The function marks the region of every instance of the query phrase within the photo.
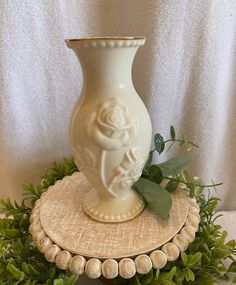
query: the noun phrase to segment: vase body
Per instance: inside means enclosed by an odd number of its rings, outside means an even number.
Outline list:
[[[133,60],[138,48],[145,43],[145,38],[139,38],[95,38],[72,40],[66,41],[68,47],[73,49],[79,60],[83,70],[84,82],[82,92],[72,114],[70,124],[70,142],[75,162],[79,169],[86,177],[92,186],[91,190],[85,197],[83,204],[84,211],[95,220],[103,222],[120,222],[132,219],[144,209],[144,203],[141,197],[132,189],[132,185],[137,181],[147,160],[151,145],[152,128],[149,115],[142,101],[133,87],[131,72]]]

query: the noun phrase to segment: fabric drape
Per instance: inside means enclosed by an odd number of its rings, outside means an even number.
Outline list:
[[[146,45],[139,50],[133,66],[133,79],[135,87],[149,110],[153,126],[153,133],[159,132],[168,138],[169,126],[174,125],[179,137],[183,133],[190,138],[197,137],[200,148],[189,153],[189,169],[194,175],[201,176],[208,184],[212,180],[225,183],[218,189],[217,195],[222,199],[221,208],[225,210],[236,210],[236,193],[235,189],[236,177],[236,88],[236,1],[232,0],[155,0],[78,0],[30,1],[5,0],[0,2],[0,159],[0,197],[21,198],[20,185],[28,181],[37,182],[53,160],[61,160],[63,156],[70,156],[68,133],[69,117],[75,102],[79,96],[83,81],[81,68],[76,58],[64,43],[64,39],[97,36],[130,36],[145,35],[147,39]],[[161,161],[184,150],[178,148],[157,158]]]

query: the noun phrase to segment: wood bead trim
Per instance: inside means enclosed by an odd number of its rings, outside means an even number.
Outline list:
[[[170,242],[166,243],[166,244],[162,246],[161,250],[163,251],[166,256],[168,261],[173,261],[177,259],[179,255],[179,248],[174,243]]]
[[[91,258],[86,261],[86,258],[80,255],[74,255],[68,251],[61,248],[52,241],[45,233],[40,222],[40,198],[36,203],[34,208],[31,214],[29,231],[38,249],[43,253],[49,262],[55,262],[58,268],[76,273],[80,275],[84,273],[91,279],[95,279],[101,276],[105,277],[107,279],[113,279],[119,275],[126,279],[132,278],[136,273],[143,274],[147,274],[152,268],[156,269],[160,269],[164,267],[168,261],[173,261],[177,259],[180,253],[186,250],[191,242],[195,239],[195,233],[197,232],[200,220],[199,207],[195,199],[189,198],[189,209],[185,224],[180,231],[176,234],[172,240],[166,243],[160,248],[155,250],[150,253],[144,253],[132,258],[117,258],[117,260],[112,258],[101,260],[98,258]]]
[[[108,259],[104,261],[102,265],[102,275],[107,279],[112,279],[118,276],[119,272],[118,263],[116,260],[112,259]]]
[[[144,255],[140,255],[135,258],[135,262],[136,268],[137,273],[142,274],[147,274],[152,268],[152,262],[151,258],[147,255],[143,254]]]
[[[73,273],[77,273],[75,274],[82,275],[84,272],[86,263],[86,259],[82,256],[78,255],[75,255],[71,260],[69,266],[69,270]]]
[[[72,254],[70,252],[66,251],[62,251],[58,253],[55,260],[56,264],[57,267],[62,270],[67,270],[69,268],[69,264],[72,258]]]
[[[166,264],[168,260],[167,261],[167,257],[166,255],[163,251],[159,250],[157,250],[153,251],[150,255],[151,261],[152,259],[152,264],[154,269],[162,269]]]
[[[130,258],[123,258],[119,263],[119,275],[125,279],[129,279],[133,277],[136,273],[136,267],[134,261]]]
[[[96,279],[100,277],[102,272],[101,271],[102,267],[102,263],[99,259],[93,258],[89,260],[88,260],[85,266],[85,272],[88,277],[92,279]]]

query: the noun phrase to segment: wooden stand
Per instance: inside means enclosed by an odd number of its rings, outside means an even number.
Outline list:
[[[141,274],[146,274],[153,268],[161,268],[165,266],[168,261],[172,261],[178,258],[180,252],[186,250],[190,242],[194,240],[200,219],[199,216],[199,208],[195,200],[189,198],[184,185],[180,186],[172,195],[173,204],[168,221],[164,221],[155,215],[151,211],[146,208],[138,217],[130,221],[122,223],[101,223],[93,220],[85,214],[82,208],[82,201],[85,194],[92,188],[82,173],[77,172],[70,176],[66,177],[49,188],[36,203],[31,216],[31,220],[30,231],[39,250],[44,253],[47,260],[51,262],[55,262],[60,269],[68,269],[73,272],[80,274],[86,273],[89,277],[94,279],[102,276],[108,279],[115,278],[118,274],[122,277],[127,279],[132,277],[137,272]]]

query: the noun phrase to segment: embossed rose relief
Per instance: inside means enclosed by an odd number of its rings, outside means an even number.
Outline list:
[[[111,177],[106,178],[105,172],[106,158],[107,151],[113,151],[118,150],[124,147],[131,146],[135,137],[137,126],[137,122],[131,118],[130,114],[126,107],[124,102],[119,98],[112,98],[112,99],[100,102],[97,105],[93,112],[88,115],[84,122],[84,128],[89,140],[94,142],[100,149],[100,155],[94,154],[92,148],[91,150],[86,147],[79,146],[78,149],[79,154],[77,157],[77,162],[81,171],[85,174],[87,178],[91,181],[97,176],[101,181],[104,188],[114,197],[119,197],[125,193],[137,181],[141,174],[144,163],[143,159],[141,157],[141,149],[137,147],[132,147],[127,151],[125,153],[121,152],[123,158],[120,164],[113,169]]]
[[[135,135],[136,129],[136,121],[132,120],[127,108],[120,98],[113,98],[100,103],[96,107],[95,111],[88,115],[85,121],[84,126],[87,136],[95,142],[101,149],[110,151],[115,150],[128,145],[133,141]]]

